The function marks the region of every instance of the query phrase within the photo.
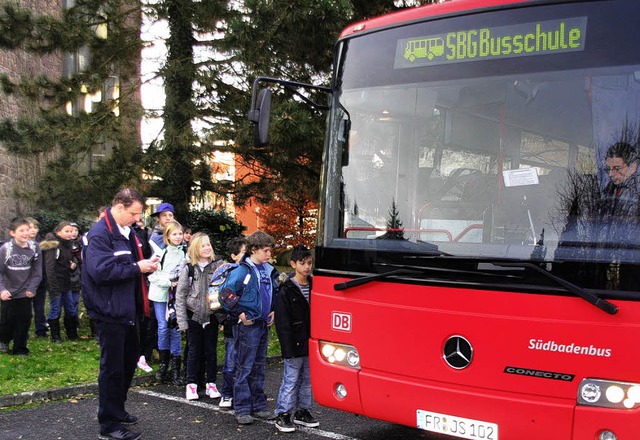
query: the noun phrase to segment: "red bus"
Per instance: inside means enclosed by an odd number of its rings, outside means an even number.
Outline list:
[[[318,404],[458,438],[492,440],[563,439],[621,440],[638,438],[640,413],[640,235],[638,158],[636,152],[640,137],[640,3],[636,0],[547,1],[483,0],[454,0],[407,10],[359,23],[345,29],[337,42],[331,87],[314,87],[331,95],[324,163],[312,301],[311,373],[314,396]],[[259,126],[259,139],[264,141],[270,94],[253,90],[256,103],[250,116]],[[438,42],[438,50],[413,50],[424,42]]]

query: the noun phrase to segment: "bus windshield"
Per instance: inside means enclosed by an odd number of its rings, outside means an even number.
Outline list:
[[[473,256],[551,262],[635,263],[640,260],[640,238],[637,209],[640,193],[635,152],[640,129],[640,56],[630,35],[639,33],[633,21],[595,2],[527,8],[446,20],[446,31],[437,19],[343,40],[339,46],[334,109],[330,123],[330,149],[341,153],[328,155],[323,243],[347,243],[350,248],[385,239],[384,249],[453,256]],[[613,16],[620,26],[611,30]]]

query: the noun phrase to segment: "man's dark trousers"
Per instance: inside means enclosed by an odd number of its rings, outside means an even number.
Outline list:
[[[125,403],[127,395],[137,364],[140,346],[137,326],[131,325],[110,323],[96,320],[96,325],[99,336],[99,343],[101,351],[100,364],[100,371],[98,379],[99,401],[98,418],[101,434],[107,434],[122,428],[120,421],[126,417]]]

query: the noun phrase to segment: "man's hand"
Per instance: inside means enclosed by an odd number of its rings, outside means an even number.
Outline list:
[[[267,326],[269,327],[273,325],[275,321],[274,322],[275,312],[271,311],[273,312],[270,312],[267,318]]]
[[[3,301],[7,301],[11,299],[12,297],[11,293],[7,290],[3,290],[5,291],[0,292],[0,299]]]
[[[158,270],[158,263],[160,259],[159,257],[155,256],[150,259],[146,259],[138,261],[137,263],[142,273],[152,273]]]

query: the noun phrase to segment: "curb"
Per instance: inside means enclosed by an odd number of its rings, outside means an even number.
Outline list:
[[[0,395],[0,409],[37,403],[73,398],[88,395],[98,395],[98,384],[97,383],[70,386],[45,390],[39,390],[7,395]],[[154,375],[141,375],[133,377],[131,387],[158,384]],[[278,363],[282,360],[280,356],[272,356],[267,358],[267,365],[273,365]],[[220,365],[219,370],[221,369],[222,365]]]
[[[89,384],[70,386],[45,390],[38,390],[8,395],[0,395],[0,409],[5,409],[9,407],[26,405],[34,403],[41,403],[49,401],[67,399],[87,395],[97,395],[98,391],[98,383]],[[144,376],[134,376],[131,386],[135,386],[148,385],[156,382],[155,376],[150,375]]]

